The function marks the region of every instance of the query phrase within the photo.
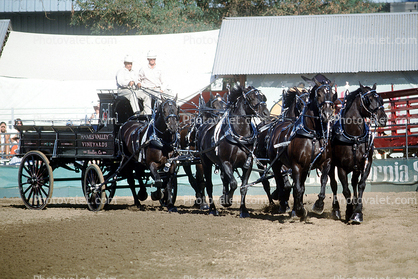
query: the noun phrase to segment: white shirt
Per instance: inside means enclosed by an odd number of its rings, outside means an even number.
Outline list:
[[[129,71],[126,67],[124,67],[119,70],[118,71],[116,75],[116,84],[118,89],[123,87],[127,87],[130,82],[133,81],[134,81],[135,84],[139,83],[133,70]]]
[[[151,69],[150,65],[146,65],[148,66],[142,68],[139,72],[139,82],[141,83],[141,87],[150,88],[159,88],[163,90],[165,90],[164,85],[165,87],[162,76],[162,72],[158,67],[156,64],[153,69],[152,67]]]

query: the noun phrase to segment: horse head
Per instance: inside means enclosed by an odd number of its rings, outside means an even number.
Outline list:
[[[256,115],[260,118],[262,119],[266,119],[270,116],[270,112],[267,108],[266,102],[267,100],[264,94],[259,90],[251,86],[249,86],[249,87],[243,90],[242,92],[245,102],[247,105],[246,113],[249,114]]]
[[[227,96],[227,94],[223,95],[225,96],[223,97],[218,93],[214,96],[211,92],[210,94],[210,98],[208,102],[207,101],[206,106],[214,110],[214,114],[218,114],[224,111],[226,107],[227,101],[226,102]]]
[[[334,83],[327,80],[319,81],[314,77],[315,86],[312,88],[311,93],[310,99],[315,101],[316,105],[319,110],[320,117],[322,122],[327,123],[332,121],[334,117],[335,111],[335,105],[334,103],[337,98],[337,94],[333,92],[332,88]]]
[[[162,117],[167,128],[171,133],[175,133],[178,131],[179,125],[179,109],[176,104],[177,100],[177,94],[174,99],[167,99],[162,96],[161,97],[161,105],[160,105],[158,110],[160,117]]]
[[[285,91],[284,90],[282,100],[283,98],[283,104],[282,108],[283,112],[282,112],[284,117],[296,118],[300,116],[300,114],[303,110],[303,109],[306,105],[305,95],[306,91],[305,90],[301,91],[298,87],[293,87],[288,90],[289,91]]]
[[[375,120],[376,124],[382,127],[386,125],[388,119],[386,114],[384,110],[383,102],[383,98],[376,92],[376,82],[372,88],[363,85],[359,82],[361,92],[360,95],[361,106],[363,109],[363,115],[366,117],[370,117]]]

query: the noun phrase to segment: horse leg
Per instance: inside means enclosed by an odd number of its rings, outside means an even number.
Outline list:
[[[278,212],[279,214],[286,213],[289,207],[288,202],[290,194],[291,188],[287,188],[285,187],[285,183],[282,172],[282,167],[283,165],[279,162],[277,162],[272,165],[272,169],[274,174],[274,176],[276,183],[276,188],[275,193],[276,191],[279,201],[279,208]]]
[[[205,210],[209,209],[209,207],[206,200],[205,193],[205,182],[203,174],[204,173],[202,164],[197,164],[196,167],[196,179],[197,187],[196,196],[198,204],[199,205],[201,210]]]
[[[346,221],[348,221],[353,212],[353,204],[351,198],[351,193],[348,186],[347,173],[343,168],[338,168],[338,176],[342,185],[343,189],[343,194],[346,200],[347,205],[346,206]]]
[[[323,213],[324,209],[324,202],[325,196],[326,186],[328,179],[328,174],[331,166],[329,162],[325,163],[321,171],[321,189],[319,195],[318,193],[318,198],[314,204],[312,209],[314,213],[321,215]]]
[[[134,202],[135,206],[140,207],[141,205],[138,196],[136,192],[135,185],[135,181],[134,177],[133,170],[128,170],[127,179],[128,184],[132,193],[134,200]]]
[[[307,213],[306,209],[304,208],[303,201],[303,196],[305,191],[305,187],[304,185],[307,175],[307,171],[303,171],[300,167],[300,166],[295,164],[292,169],[293,180],[295,184],[294,189],[293,195],[294,197],[294,205],[292,213],[292,217],[295,216],[300,217],[301,222],[302,221],[306,219]]]
[[[174,204],[174,196],[173,192],[174,186],[176,181],[173,180],[177,179],[175,174],[176,164],[172,164],[168,173],[169,174],[169,178],[166,186],[167,200],[167,206],[168,212],[178,212],[177,209]]]
[[[188,165],[183,165],[183,169],[188,178],[188,180],[193,189],[194,189],[196,198],[195,205],[199,205],[198,199],[199,191],[197,183],[197,181],[194,177],[191,169],[191,165],[187,164]]]
[[[206,181],[206,189],[209,199],[209,214],[216,216],[220,215],[219,214],[215,206],[213,197],[213,193],[212,172],[212,164],[207,157],[203,155],[201,157],[203,169],[204,177]]]
[[[136,178],[139,183],[140,189],[137,194],[140,201],[144,201],[148,198],[148,194],[146,189],[146,185],[144,183],[142,179],[143,174],[144,174],[143,170],[137,169],[135,170]],[[140,173],[142,175],[137,175]]]
[[[270,205],[274,205],[274,202],[271,193],[270,183],[269,183],[268,179],[263,179],[262,182],[263,188],[266,193],[267,197],[268,197],[269,203]],[[262,166],[258,166],[259,171],[260,170],[263,170],[268,166],[264,165]],[[262,176],[261,172],[260,174],[260,178]]]
[[[370,168],[370,167],[369,163],[366,167],[366,171],[361,174],[361,179],[359,183],[358,184],[358,179],[360,175],[360,173],[356,171],[353,174],[352,180],[353,192],[355,192],[356,201],[353,205],[353,213],[350,217],[350,221],[354,223],[359,223],[363,222],[362,203],[363,205],[362,201],[363,193],[366,185],[366,181]],[[357,186],[358,188],[358,197],[357,194]],[[365,176],[366,172],[367,170],[367,176],[366,174]]]
[[[330,179],[331,188],[333,193],[332,215],[332,218],[336,220],[340,220],[341,219],[341,215],[340,208],[337,196],[337,182],[335,178],[335,166],[333,165],[331,165],[331,167],[330,171],[328,175]]]
[[[242,185],[240,188],[241,197],[240,212],[240,218],[244,218],[249,217],[249,213],[247,209],[245,204],[245,200],[248,189],[248,187],[242,187],[248,184],[249,177],[251,173],[252,169],[251,167],[247,169],[244,169],[243,167],[243,174]]]
[[[157,188],[156,191],[152,192],[151,195],[152,200],[160,200],[162,197],[161,188],[162,190],[163,182],[158,172],[158,167],[156,163],[154,162],[153,162],[149,165],[149,169],[153,178],[155,183],[154,186]]]
[[[233,195],[237,187],[237,182],[234,176],[233,169],[231,163],[227,161],[223,161],[225,162],[222,162],[222,170],[221,168],[222,175],[221,177],[223,181],[224,189],[222,197],[220,198],[220,202],[222,206],[226,207],[230,207],[232,205]]]

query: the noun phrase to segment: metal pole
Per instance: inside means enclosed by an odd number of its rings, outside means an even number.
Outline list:
[[[405,131],[406,147],[406,159],[408,159],[409,148],[408,147],[408,121],[407,119],[405,126],[407,127],[405,127]]]

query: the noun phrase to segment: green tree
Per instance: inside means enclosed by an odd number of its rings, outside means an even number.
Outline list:
[[[166,0],[77,0],[76,4],[80,9],[73,14],[71,24],[76,25],[83,25],[89,27],[93,34],[152,34],[175,33],[195,31],[209,30],[217,28],[217,26],[204,21],[204,15],[201,9],[196,5],[195,1],[183,0],[184,1]]]
[[[73,13],[72,25],[83,25],[89,27],[93,34],[157,34],[204,31],[220,28],[223,17],[252,16],[308,15],[323,14],[372,13],[382,11],[383,5],[370,2],[369,0],[263,0],[255,0],[249,1],[243,0],[124,0],[77,0],[76,4],[80,9]]]

